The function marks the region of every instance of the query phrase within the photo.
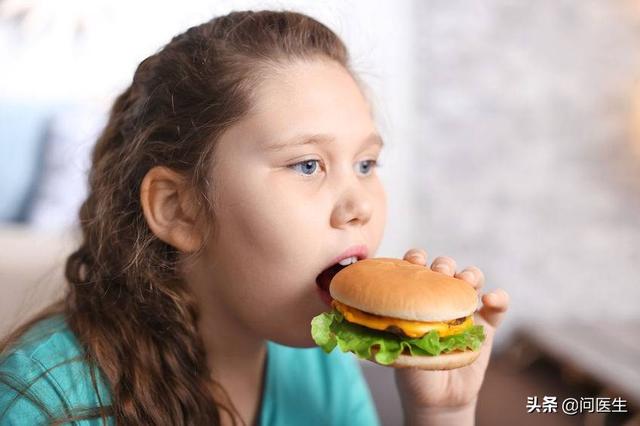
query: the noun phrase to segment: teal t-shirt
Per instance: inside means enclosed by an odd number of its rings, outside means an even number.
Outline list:
[[[335,350],[327,355],[318,348],[306,349],[292,348],[268,342],[267,349],[267,366],[263,399],[260,414],[260,425],[375,425],[379,424],[372,398],[357,361],[350,355]],[[97,372],[96,379],[99,393],[95,391],[88,366],[81,358],[83,351],[73,332],[68,328],[63,317],[59,315],[40,322],[33,327],[21,338],[19,343],[0,359],[0,373],[6,380],[0,380],[0,425],[35,425],[47,423],[47,415],[27,397],[20,395],[12,386],[22,387],[26,383],[33,383],[29,388],[29,392],[38,398],[54,417],[83,408],[90,408],[110,404],[109,390]],[[72,423],[79,425],[101,425],[100,418]]]

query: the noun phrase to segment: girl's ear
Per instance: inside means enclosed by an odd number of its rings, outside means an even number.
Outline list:
[[[201,230],[198,225],[197,216],[198,208],[193,193],[184,177],[178,173],[166,167],[156,166],[149,170],[143,179],[140,192],[140,199],[146,221],[149,227],[158,238],[181,251],[187,253],[195,252],[202,242]]]

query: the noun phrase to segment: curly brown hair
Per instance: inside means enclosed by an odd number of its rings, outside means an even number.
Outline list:
[[[4,354],[30,326],[54,313],[62,313],[84,349],[84,360],[91,368],[94,387],[98,392],[95,375],[101,374],[110,388],[111,404],[80,413],[64,413],[50,421],[57,424],[80,418],[114,418],[117,425],[216,425],[221,423],[221,409],[230,414],[235,410],[229,401],[216,400],[214,391],[221,388],[211,377],[204,346],[197,327],[198,306],[179,274],[180,264],[190,257],[157,238],[147,225],[140,202],[140,185],[146,173],[155,166],[169,167],[191,181],[200,213],[205,220],[207,237],[215,230],[214,215],[215,207],[208,196],[215,182],[209,182],[207,170],[214,163],[216,142],[224,131],[250,112],[256,87],[276,69],[289,61],[321,58],[336,61],[351,73],[346,47],[336,34],[319,22],[303,14],[287,11],[236,11],[191,28],[174,38],[160,50],[140,63],[129,87],[115,100],[106,126],[93,150],[88,195],[80,209],[79,216],[83,239],[80,246],[68,257],[65,273],[68,285],[65,297],[16,330],[0,344]]]

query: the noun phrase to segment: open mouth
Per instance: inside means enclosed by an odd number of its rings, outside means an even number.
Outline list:
[[[329,305],[332,299],[329,292],[330,283],[333,278],[339,271],[356,262],[361,259],[355,256],[350,261],[342,262],[343,263],[348,263],[344,265],[337,263],[321,272],[316,278],[316,282],[321,292],[322,297]]]
[[[347,266],[336,264],[328,268],[318,275],[316,279],[316,283],[323,291],[328,293],[329,289],[330,283],[334,276],[341,270]]]

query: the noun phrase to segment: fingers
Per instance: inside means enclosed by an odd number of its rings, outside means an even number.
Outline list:
[[[466,281],[472,285],[476,290],[480,290],[483,286],[485,282],[485,278],[484,274],[478,267],[474,266],[469,266],[461,271],[454,274],[454,277],[459,278]]]
[[[431,265],[431,269],[435,271],[443,273],[447,275],[453,276],[456,268],[456,264],[455,260],[447,256],[439,256],[434,259]]]
[[[481,299],[483,305],[477,314],[488,324],[495,328],[501,323],[508,309],[509,301],[510,299],[508,293],[502,289],[498,289],[491,292],[484,294]]]
[[[457,266],[455,260],[447,256],[439,256],[434,259],[431,265],[432,270],[443,273],[447,275],[462,279],[470,284],[477,290],[481,289],[485,282],[485,277],[483,272],[476,266],[470,266],[457,273],[455,271]],[[427,253],[424,249],[413,248],[408,250],[403,259],[415,264],[424,265],[426,266]]]
[[[415,264],[426,265],[427,255],[428,257],[427,253],[424,249],[413,248],[408,250],[403,259]]]

